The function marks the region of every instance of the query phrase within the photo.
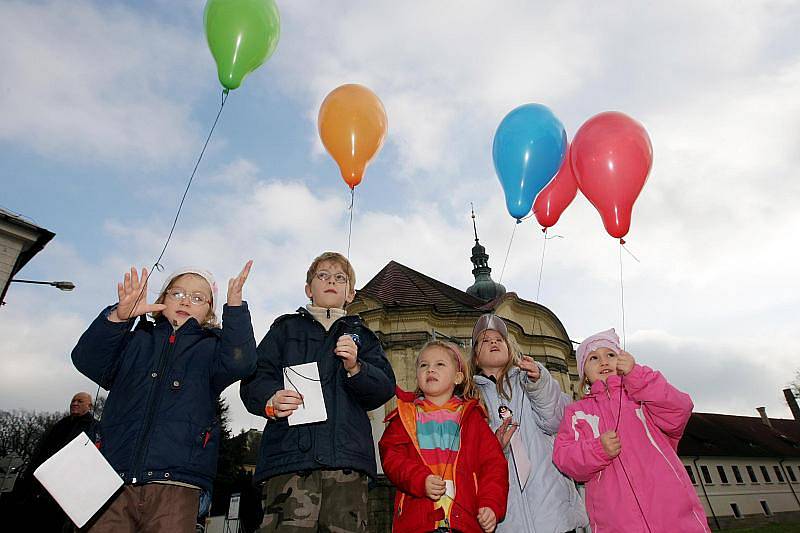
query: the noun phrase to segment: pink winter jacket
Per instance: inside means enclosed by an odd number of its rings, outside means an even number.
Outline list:
[[[669,384],[661,373],[644,366],[636,365],[626,377],[610,376],[606,382],[599,380],[592,385],[590,394],[566,408],[554,446],[553,461],[560,470],[577,481],[586,483],[586,505],[593,533],[622,532],[626,533],[709,532],[703,508],[676,452],[677,447],[693,407],[690,397]],[[602,433],[615,430],[619,434],[621,454],[614,460],[605,452],[599,438]]]

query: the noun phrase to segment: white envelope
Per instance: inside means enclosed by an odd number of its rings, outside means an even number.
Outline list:
[[[319,422],[328,420],[319,374],[319,369],[316,361],[287,367],[283,368],[284,378],[284,388],[298,392],[303,396],[303,402],[287,419],[290,426]]]
[[[83,432],[37,468],[34,472],[34,477],[40,482],[66,513],[76,526],[81,527],[96,513],[123,484],[123,481],[102,455],[88,436]]]

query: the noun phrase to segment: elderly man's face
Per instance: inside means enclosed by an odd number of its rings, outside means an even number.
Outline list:
[[[70,405],[70,415],[75,416],[81,416],[85,414],[90,410],[92,405],[91,398],[88,394],[84,393],[77,393],[72,399]]]

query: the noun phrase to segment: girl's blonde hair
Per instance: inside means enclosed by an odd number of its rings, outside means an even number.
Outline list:
[[[508,362],[504,365],[496,382],[497,391],[499,395],[509,401],[511,400],[512,389],[508,375],[510,369],[514,366],[518,365],[520,351],[514,340],[500,334],[506,345],[509,355]],[[471,376],[477,375],[481,369],[478,362],[478,353],[483,342],[483,338],[488,329],[481,332],[477,338],[477,342],[473,343],[471,350],[470,365],[470,372]]]
[[[178,276],[171,280],[170,282],[155,301],[154,304],[162,304],[165,300],[167,291],[172,288],[177,281],[186,276],[194,276],[208,283],[206,279],[197,274],[191,273],[186,273]],[[200,325],[205,328],[212,328],[219,327],[214,310],[213,302],[209,302],[209,309],[207,314]],[[150,314],[156,320],[163,315],[161,311],[155,311]],[[209,285],[209,289],[211,292],[211,288]]]
[[[449,353],[458,370],[463,374],[463,380],[455,386],[453,394],[459,396],[463,399],[480,399],[479,393],[472,381],[472,375],[466,363],[459,347],[452,342],[435,339],[427,342],[419,351],[415,362],[415,371],[418,365],[420,357],[426,350],[436,347],[443,349]],[[424,395],[418,384],[415,391],[416,396]]]

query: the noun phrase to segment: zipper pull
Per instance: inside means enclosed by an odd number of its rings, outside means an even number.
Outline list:
[[[168,342],[170,343],[168,344],[175,344],[176,338],[176,337],[175,333],[172,333],[169,338]]]
[[[205,448],[209,441],[211,436],[211,434],[208,430],[205,434],[202,447]]]
[[[330,307],[329,309],[328,307],[326,311],[327,319],[330,319],[331,317]]]

